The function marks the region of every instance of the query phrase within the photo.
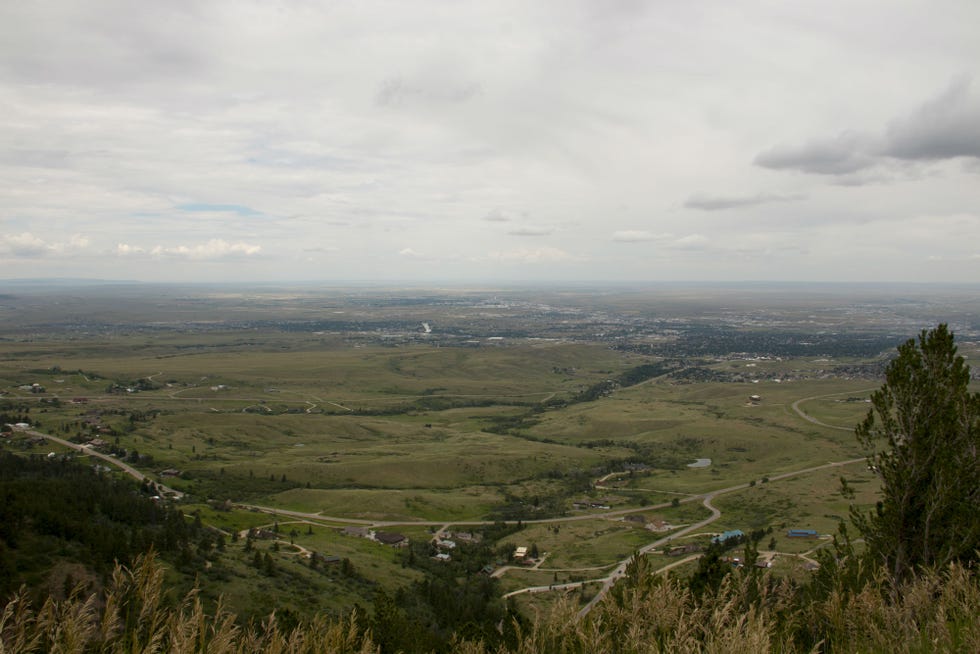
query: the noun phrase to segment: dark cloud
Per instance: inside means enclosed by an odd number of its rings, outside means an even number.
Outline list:
[[[886,131],[882,154],[899,159],[914,160],[933,160],[960,157],[980,158],[980,102],[970,96],[970,79],[964,78],[955,81],[941,96],[924,104],[916,111],[904,118],[893,121]]]
[[[440,104],[456,104],[465,102],[480,93],[480,84],[471,81],[453,80],[440,80],[436,82],[415,82],[409,81],[399,76],[386,78],[381,84],[375,96],[375,104],[384,107],[394,107],[416,102]]]
[[[482,219],[489,222],[506,222],[510,221],[510,218],[504,214],[501,210],[497,209],[493,209]]]
[[[551,234],[553,230],[547,227],[535,226],[525,226],[513,229],[507,232],[509,235],[522,236],[543,236]]]
[[[754,206],[769,203],[798,201],[806,197],[799,194],[784,195],[780,194],[761,193],[750,196],[711,196],[699,193],[690,197],[684,204],[685,208],[690,208],[711,211]]]
[[[798,170],[807,173],[843,176],[866,170],[889,159],[934,161],[962,157],[980,159],[980,102],[970,94],[970,78],[962,78],[953,82],[947,90],[908,115],[891,121],[881,138],[852,131],[843,132],[834,138],[810,141],[803,145],[779,145],[757,155],[753,163],[766,168]]]
[[[179,205],[176,208],[181,211],[195,213],[208,213],[212,212],[223,213],[233,213],[242,216],[260,216],[261,213],[249,207],[240,205],[232,204],[191,203],[190,203]]]
[[[66,150],[47,150],[16,148],[9,148],[0,153],[0,163],[42,168],[66,168],[71,153]]]
[[[0,73],[7,78],[101,88],[139,85],[166,80],[179,80],[206,70],[213,56],[201,30],[209,10],[196,8],[195,3],[179,0],[172,3],[155,3],[134,11],[125,11],[125,3],[76,3],[69,6],[56,3],[5,3],[0,12],[0,20],[6,27],[0,60]]]
[[[808,173],[835,175],[852,173],[873,166],[876,160],[867,153],[866,139],[855,132],[843,132],[836,137],[824,140],[814,140],[800,146],[777,146],[759,154],[753,162],[757,165],[772,169],[793,169]]]

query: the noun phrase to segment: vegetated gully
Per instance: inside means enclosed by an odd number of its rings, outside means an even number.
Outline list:
[[[507,593],[505,597],[519,594],[569,590],[588,584],[601,584],[600,589],[578,613],[579,619],[585,617],[605,596],[618,580],[624,576],[628,564],[636,554],[643,555],[679,537],[704,527],[720,518],[723,513],[710,503],[717,496],[749,488],[752,481],[700,494],[689,495],[679,501],[684,503],[698,500],[712,512],[709,517],[644,546],[630,556],[617,563],[610,573],[604,577],[568,583],[528,587]],[[331,526],[323,523],[357,524],[378,527],[407,526],[437,526],[442,530],[452,525],[467,526],[483,526],[496,524],[492,521],[376,521],[322,515],[322,513],[308,513],[250,504],[237,504],[242,508],[277,515],[292,517],[323,526]],[[524,524],[562,523],[596,519],[613,518],[629,514],[669,507],[672,503],[667,502],[648,506],[583,515],[519,521]],[[47,439],[80,452],[94,456],[116,466],[139,481],[150,480],[147,476],[131,466],[117,459],[58,437],[28,429],[29,434]],[[829,468],[864,462],[867,458],[861,457],[768,476],[769,483]],[[807,414],[800,408],[800,404],[807,401],[842,394],[834,393],[803,398],[792,403],[791,408],[803,419],[826,428],[852,431],[848,428],[824,423]],[[156,484],[160,489],[178,499],[182,496],[181,492]],[[517,524],[518,521],[503,521],[507,524]]]

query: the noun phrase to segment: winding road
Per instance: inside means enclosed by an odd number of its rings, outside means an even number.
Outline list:
[[[155,481],[140,471],[115,457],[102,453],[91,447],[77,444],[59,437],[44,433],[31,429],[27,429],[22,431],[32,436],[46,439],[84,454],[98,458],[121,469],[125,473],[139,481],[148,481],[154,483],[159,490],[177,499],[183,498],[183,493]]]
[[[817,399],[842,395],[852,395],[856,393],[864,393],[877,390],[877,388],[870,389],[862,389],[855,391],[849,391],[813,396],[799,399],[791,404],[792,410],[805,420],[812,423],[826,428],[851,432],[854,432],[854,427],[849,427],[827,424],[811,416],[798,407],[801,403]]]
[[[585,617],[605,596],[618,580],[622,578],[630,561],[636,554],[643,555],[675,539],[700,529],[717,520],[723,514],[711,502],[717,496],[750,488],[753,483],[749,482],[686,497],[679,501],[683,503],[699,500],[711,512],[710,516],[646,545],[616,564],[607,576],[581,581],[523,588],[507,593],[504,597],[522,594],[574,589],[586,584],[601,584],[599,591],[578,613],[579,619]],[[483,520],[461,521],[383,521],[340,517],[251,504],[235,504],[240,508],[288,517],[323,526],[332,526],[324,523],[360,525],[378,527],[409,526],[434,526],[443,531],[451,525],[466,526],[485,526],[495,524],[495,521]],[[535,524],[560,523],[600,519],[614,519],[629,514],[671,507],[671,501],[647,506],[566,517],[503,521],[507,524]],[[25,433],[54,442],[66,447],[102,460],[121,469],[125,473],[140,481],[153,481],[143,473],[117,458],[55,436],[26,428]],[[831,462],[798,470],[768,475],[768,480],[772,482],[829,468],[864,462],[866,458],[862,457],[843,461]],[[849,431],[853,428],[827,424],[805,413],[799,406],[804,402],[825,397],[867,391],[863,390],[829,394],[803,398],[792,403],[792,410],[804,420],[825,428]],[[161,491],[178,499],[183,498],[183,493],[159,483],[154,482]],[[613,473],[597,480],[597,486],[612,477]]]

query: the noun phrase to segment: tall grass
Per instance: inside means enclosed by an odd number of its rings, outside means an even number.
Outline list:
[[[496,647],[456,638],[451,650],[468,654],[558,654],[735,653],[980,652],[980,584],[976,572],[954,565],[940,572],[926,572],[899,588],[889,588],[886,574],[873,575],[859,588],[850,590],[842,582],[815,600],[792,583],[763,574],[729,574],[717,589],[698,598],[679,581],[652,575],[642,560],[637,560],[626,579],[586,619],[576,620],[577,605],[568,599],[560,601],[551,613],[520,629],[507,644]],[[77,593],[64,600],[47,599],[39,609],[32,607],[25,589],[10,599],[0,614],[0,654],[32,652],[193,653],[368,653],[381,651],[356,615],[338,621],[320,617],[290,631],[279,628],[274,613],[261,623],[241,626],[233,615],[221,609],[208,616],[193,590],[176,606],[166,605],[162,566],[151,556],[142,556],[129,569],[118,566],[104,594],[84,597]]]
[[[102,598],[95,595],[84,598],[77,593],[65,600],[47,599],[37,611],[32,608],[25,588],[8,601],[0,616],[0,654],[17,654],[35,652],[66,654],[91,652],[118,653],[228,654],[261,652],[273,654],[320,654],[328,651],[343,654],[366,654],[378,652],[369,635],[358,626],[356,614],[335,622],[320,616],[304,626],[286,632],[279,627],[273,614],[259,625],[238,626],[234,615],[219,608],[214,615],[207,615],[195,590],[189,593],[177,607],[169,606],[165,601],[163,567],[149,554],[138,558],[130,569],[118,565]]]

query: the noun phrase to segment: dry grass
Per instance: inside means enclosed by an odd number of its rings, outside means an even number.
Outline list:
[[[857,592],[844,590],[842,584],[823,600],[806,603],[796,586],[765,576],[730,574],[715,593],[697,599],[679,581],[652,576],[644,560],[635,561],[627,582],[615,590],[593,615],[577,620],[577,606],[563,599],[550,614],[519,630],[511,646],[492,649],[481,643],[454,639],[451,651],[469,654],[615,653],[872,652],[980,652],[980,624],[976,619],[980,601],[980,584],[974,572],[955,565],[940,573],[927,573],[893,593],[882,575]],[[281,654],[315,652],[359,653],[380,652],[355,615],[340,621],[320,617],[294,630],[281,630],[273,613],[262,624],[239,625],[232,614],[220,609],[210,617],[193,591],[176,608],[163,604],[163,569],[152,556],[143,556],[129,569],[118,567],[104,597],[74,595],[64,601],[49,599],[35,612],[24,590],[11,599],[0,614],[0,654],[34,652],[142,652],[217,653],[272,652]]]
[[[163,569],[152,556],[141,556],[130,569],[117,567],[104,598],[74,596],[62,601],[48,599],[35,613],[24,589],[9,601],[0,615],[0,654],[17,654],[33,652],[68,653],[98,652],[151,654],[155,652],[217,654],[243,653],[306,654],[332,652],[349,654],[378,652],[369,635],[361,631],[353,614],[348,620],[330,621],[321,617],[302,627],[288,631],[280,630],[273,613],[262,624],[243,627],[237,624],[234,615],[220,609],[212,616],[206,615],[195,591],[191,592],[178,607],[167,607],[163,601]]]

